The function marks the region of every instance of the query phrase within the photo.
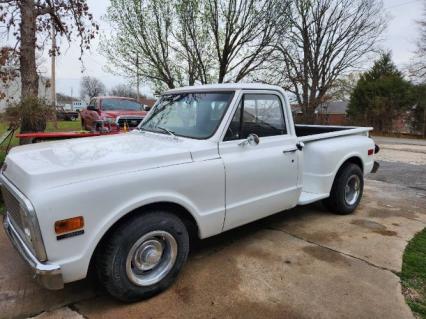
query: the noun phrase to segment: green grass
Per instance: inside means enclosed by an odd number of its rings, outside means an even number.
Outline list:
[[[57,121],[56,123],[52,121],[48,122],[46,132],[64,131],[77,131],[81,130],[81,124],[79,120],[75,121]],[[6,147],[7,149],[8,140],[6,140],[0,147],[0,163],[4,162]],[[6,131],[8,127],[8,123],[0,120],[0,135]],[[19,144],[19,139],[14,136],[11,142],[11,147],[15,146]],[[14,133],[17,134],[18,132]]]
[[[402,269],[400,276],[404,294],[407,302],[413,312],[420,318],[426,319],[426,228],[417,234],[408,244],[404,253]]]

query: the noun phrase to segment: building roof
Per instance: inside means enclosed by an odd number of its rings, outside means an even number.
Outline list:
[[[144,105],[146,105],[150,107],[151,107],[155,104],[156,100],[157,99],[150,98],[143,96],[142,95],[139,99],[139,102]]]
[[[316,113],[323,114],[345,114],[347,113],[348,105],[348,101],[329,101],[331,102],[326,102],[316,108]]]

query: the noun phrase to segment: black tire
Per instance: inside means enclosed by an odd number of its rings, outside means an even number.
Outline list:
[[[362,197],[364,184],[363,173],[361,169],[358,165],[351,163],[345,163],[339,170],[335,177],[329,197],[323,200],[323,203],[326,208],[334,213],[344,215],[352,213],[357,207]],[[348,202],[345,195],[345,188],[349,180],[356,180],[358,177],[359,185],[359,192],[356,198],[352,202]]]
[[[170,213],[162,211],[151,211],[147,213],[133,217],[119,225],[103,244],[96,257],[96,268],[101,282],[112,296],[122,301],[131,302],[148,298],[157,294],[168,288],[175,280],[178,274],[185,263],[189,252],[189,239],[188,232],[183,222],[176,216]],[[126,262],[129,254],[137,241],[146,235],[155,231],[161,231],[166,232],[173,236],[177,244],[177,249],[176,258],[172,267],[162,279],[154,284],[141,286],[134,283],[127,273]],[[154,271],[158,265],[151,269]],[[162,256],[166,254],[163,251]]]

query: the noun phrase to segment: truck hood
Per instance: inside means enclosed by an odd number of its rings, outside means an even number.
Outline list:
[[[176,139],[167,135],[133,132],[129,133],[105,136],[83,138],[41,143],[15,147],[11,150],[6,159],[3,174],[25,194],[35,191],[41,191],[50,188],[91,179],[132,171],[136,171],[191,162],[192,158],[188,143],[181,139]]]

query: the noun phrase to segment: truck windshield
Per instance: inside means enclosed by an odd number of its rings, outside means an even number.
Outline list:
[[[229,104],[234,96],[234,92],[224,92],[216,93],[184,93],[163,95],[139,127],[141,129],[161,133],[199,139],[205,139],[211,137],[216,131]]]
[[[124,99],[118,99],[106,98],[101,100],[101,106],[103,110],[111,111],[114,110],[122,110],[137,111],[141,111],[142,109],[142,105],[136,101]]]

